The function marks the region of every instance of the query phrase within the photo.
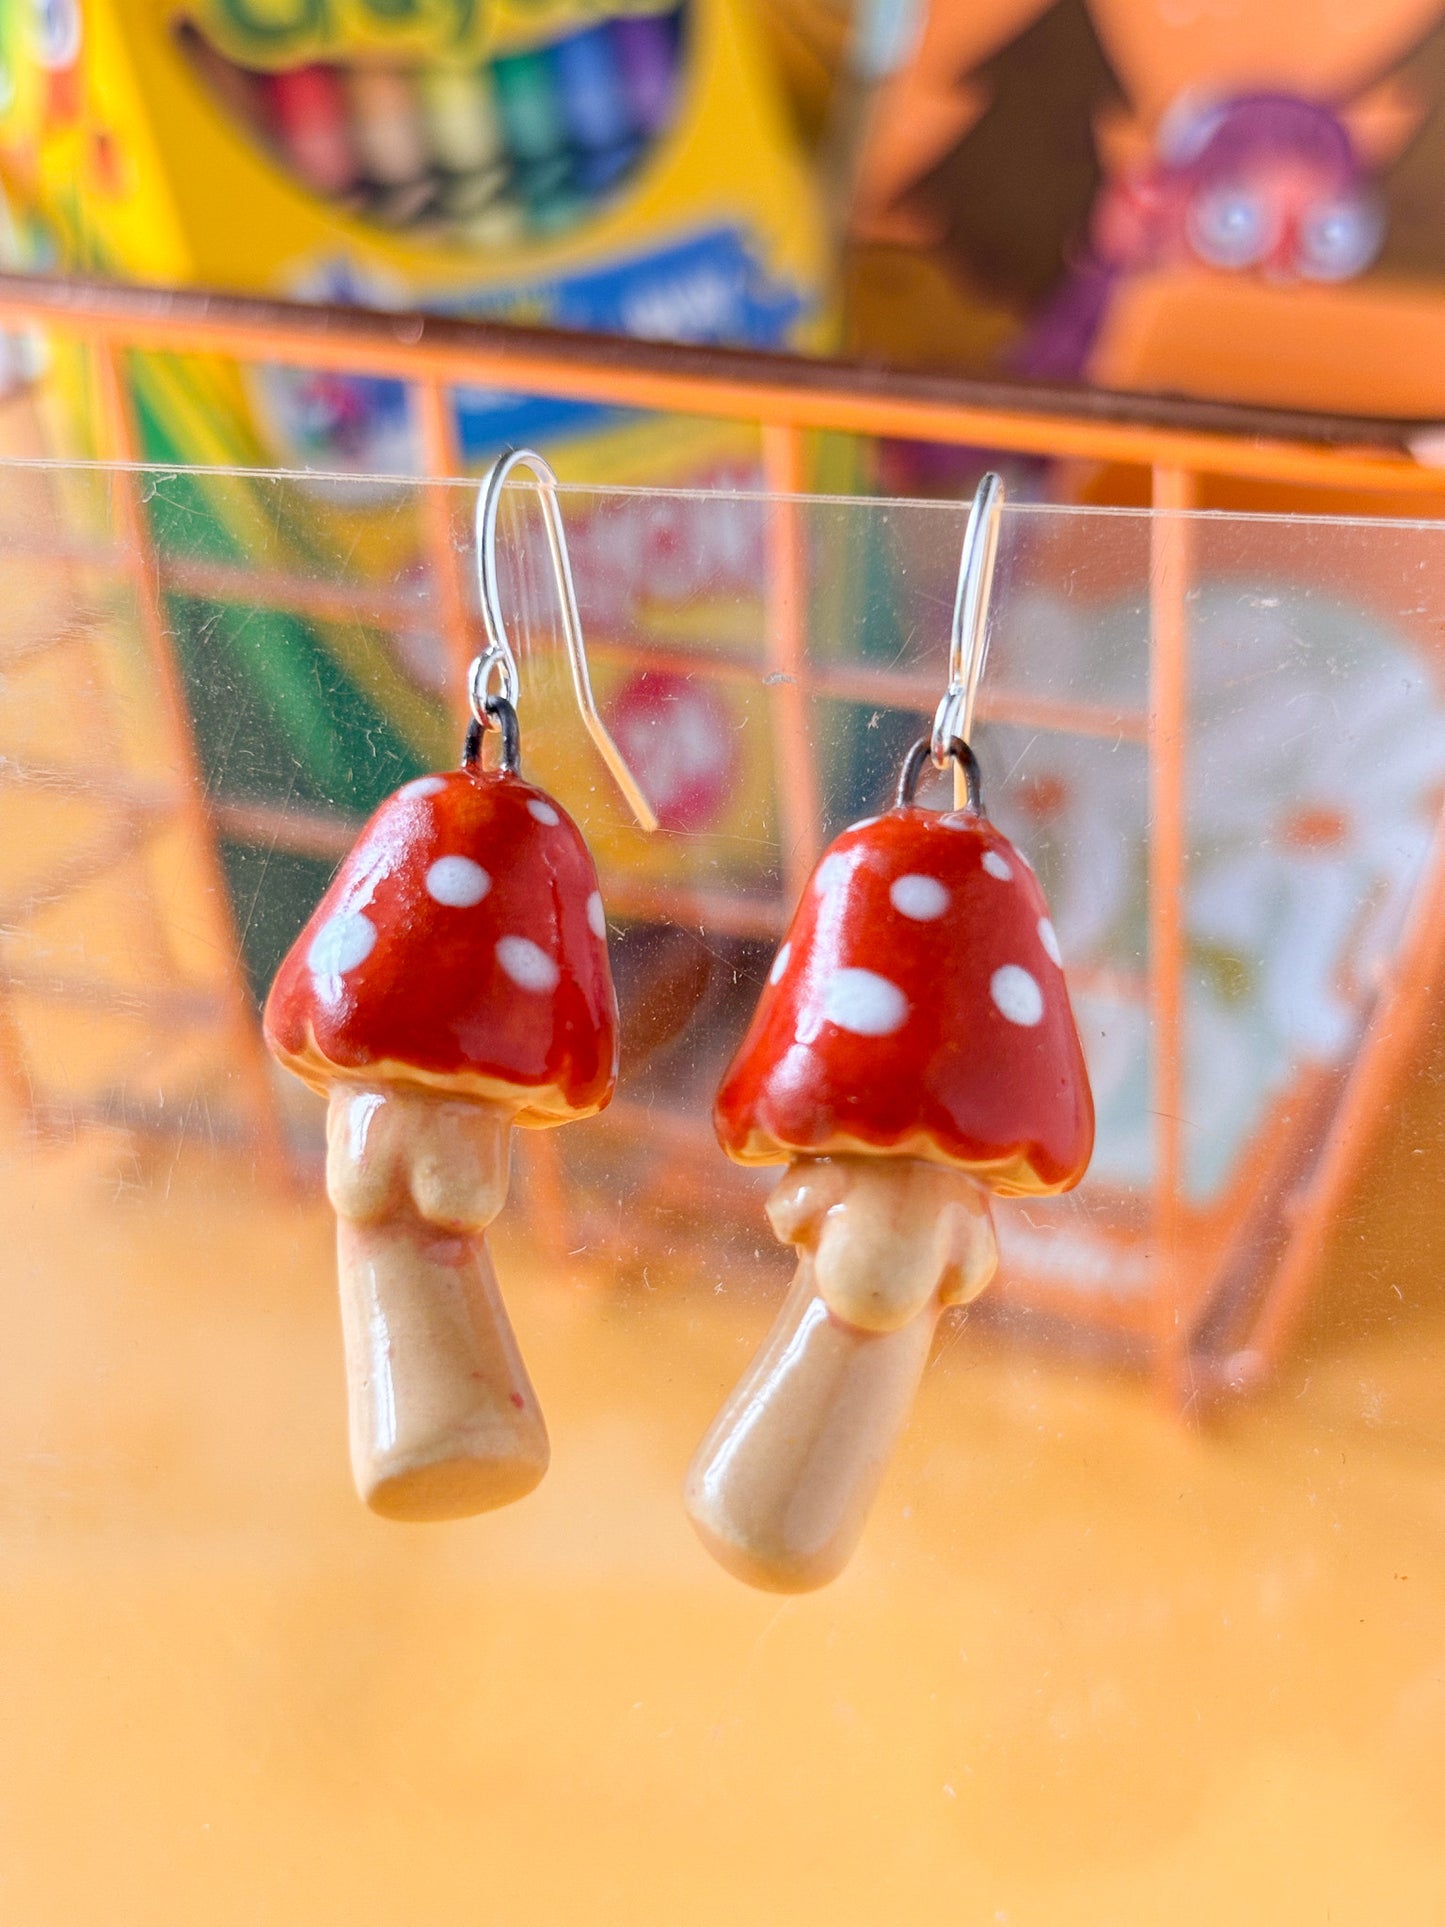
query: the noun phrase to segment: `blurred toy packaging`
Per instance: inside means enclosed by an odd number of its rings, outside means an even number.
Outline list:
[[[582,0],[505,0],[482,9],[452,0],[305,0],[299,7],[256,0],[49,1],[3,10],[7,100],[0,128],[0,168],[16,211],[45,227],[55,263],[136,279],[706,342],[767,346],[823,344],[828,327],[823,244],[811,187],[749,12],[735,0],[640,1],[605,11]],[[218,433],[236,442],[235,454],[276,464],[392,474],[415,466],[405,399],[400,384],[275,371],[249,395],[196,391],[207,421],[188,420],[175,396],[160,412],[176,446],[156,453],[214,462]],[[565,465],[567,443],[586,434],[590,480],[637,472],[629,434],[590,409],[473,392],[460,398],[457,427],[464,456],[480,461],[503,444],[542,443]],[[670,462],[648,435],[647,479],[703,481],[746,447],[735,434],[676,434]]]
[[[743,0],[282,0],[13,0],[0,8],[0,167],[19,261],[140,280],[718,344],[823,347],[832,325],[823,222],[766,43]],[[290,506],[239,477],[198,480],[193,513],[155,527],[162,547],[246,567],[263,553],[316,574],[340,565],[386,583],[421,581],[421,526],[394,478],[420,471],[419,436],[401,381],[185,356],[132,357],[129,376],[144,453],[162,464],[308,469],[353,475],[349,491],[293,488]],[[235,686],[254,691],[256,729],[273,740],[275,774],[316,762],[329,708],[362,706],[369,740],[386,750],[342,792],[364,810],[376,784],[449,755],[449,659],[436,636],[391,634],[262,611],[243,635],[206,600],[170,596],[176,633],[232,653]],[[505,445],[541,446],[565,478],[733,491],[760,481],[756,430],[473,389],[455,392],[456,443],[465,466],[478,469]],[[718,745],[744,739],[748,691],[692,693],[603,667],[598,681],[638,759],[655,763],[664,821],[729,837],[737,790],[712,768]],[[611,528],[600,544],[575,531],[613,633],[684,643],[711,629],[707,611],[671,605],[660,585],[652,530]],[[83,356],[58,349],[55,373],[68,448],[96,452],[94,382]],[[389,656],[439,699],[430,718],[402,695]],[[305,664],[323,664],[328,694],[319,701]],[[767,771],[760,763],[752,807],[767,810]],[[760,558],[748,556],[749,585],[761,595]]]
[[[868,0],[851,56],[871,95],[856,147],[849,305],[857,343],[897,361],[1312,408],[1427,415],[1445,405],[1439,374],[1445,335],[1445,199],[1440,189],[1445,120],[1445,11],[1437,0],[1333,9],[1287,0],[1238,0],[1227,8],[1100,0]]]

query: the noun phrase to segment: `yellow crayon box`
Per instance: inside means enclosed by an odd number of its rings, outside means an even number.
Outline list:
[[[826,347],[832,318],[824,222],[752,14],[740,0],[44,0],[0,8],[0,181],[34,259],[139,280],[498,318],[699,343]],[[289,514],[236,479],[204,487],[211,545],[242,561],[256,549],[258,516],[309,566],[394,578],[415,560],[417,528],[384,478],[417,472],[419,457],[409,394],[398,381],[154,355],[135,361],[133,390],[147,454],[162,463],[306,468],[355,476],[355,489],[297,490]],[[541,446],[564,476],[594,482],[738,488],[758,481],[756,431],[723,423],[657,421],[598,407],[464,389],[455,396],[457,443],[469,468],[509,445]],[[672,604],[646,571],[646,542],[609,552],[608,602],[619,633],[668,640],[762,627],[757,582],[720,584],[716,621],[686,585]],[[678,826],[717,834],[745,872],[768,809],[766,758],[758,758],[747,836],[708,816],[708,795],[737,797],[736,785],[664,748],[657,758],[676,785]],[[729,714],[699,718],[672,688],[636,678],[624,692],[623,726],[654,738],[681,714],[695,746],[747,737],[746,690],[708,695]],[[386,714],[402,764],[430,754],[411,709],[399,701]],[[332,667],[377,655],[315,621],[307,625]],[[79,360],[68,384],[82,439],[91,401]],[[636,580],[618,580],[616,552],[637,556]]]

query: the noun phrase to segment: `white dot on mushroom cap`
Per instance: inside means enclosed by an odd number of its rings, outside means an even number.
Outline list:
[[[307,963],[314,976],[323,977],[343,975],[359,966],[371,952],[377,940],[376,926],[362,913],[341,911],[331,916],[315,935],[308,950]]]
[[[989,849],[984,852],[981,860],[982,868],[990,875],[998,880],[1007,882],[1013,879],[1013,868],[1004,857],[995,850]]]
[[[556,826],[560,820],[558,813],[550,804],[539,798],[528,799],[527,807],[530,814],[539,822],[547,826]]]
[[[890,887],[889,896],[894,908],[901,914],[915,921],[932,921],[943,915],[950,901],[949,891],[934,878],[921,874],[907,874],[896,879]]]
[[[990,993],[995,1006],[1009,1022],[1022,1027],[1034,1027],[1041,1019],[1044,1008],[1043,994],[1035,978],[1021,966],[1010,963],[995,970],[990,981]]]
[[[791,956],[791,943],[785,941],[777,953],[769,973],[769,982],[776,986],[781,980],[787,969]]]
[[[896,984],[871,971],[859,968],[843,968],[834,972],[825,985],[823,999],[823,1013],[826,1019],[841,1029],[863,1036],[886,1036],[899,1029],[908,1015],[908,1000]]]
[[[536,992],[549,992],[555,988],[560,978],[559,966],[537,944],[526,938],[508,935],[498,940],[496,951],[498,963],[509,979],[520,988]]]
[[[467,908],[479,903],[491,889],[491,878],[484,868],[469,858],[457,855],[448,855],[435,860],[426,872],[425,885],[428,895],[440,905],[457,908]]]
[[[447,787],[444,779],[437,776],[423,776],[408,783],[399,791],[399,795],[404,798],[425,799],[440,793]]]
[[[588,924],[594,935],[605,941],[607,930],[604,907],[600,892],[594,890],[587,899],[586,914]]]
[[[824,858],[815,875],[813,885],[815,892],[820,896],[826,895],[846,878],[849,868],[848,860],[842,853],[834,852]]]
[[[1045,917],[1040,919],[1037,927],[1040,942],[1045,952],[1056,966],[1062,966],[1062,958],[1056,932],[1051,920]]]

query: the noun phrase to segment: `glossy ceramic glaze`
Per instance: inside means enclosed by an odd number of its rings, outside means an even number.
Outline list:
[[[816,1290],[834,1316],[861,1330],[885,1332],[904,1327],[936,1296],[943,1306],[967,1303],[987,1285],[995,1268],[997,1251],[986,1193],[964,1172],[912,1159],[840,1157],[795,1160],[768,1200],[766,1212],[778,1240],[809,1254]]]
[[[546,1124],[599,1110],[610,1097],[616,1076],[617,1022],[600,894],[593,862],[579,831],[554,800],[512,774],[462,769],[418,779],[399,790],[375,813],[280,968],[267,1002],[265,1034],[277,1057],[319,1089],[339,1075],[416,1082],[508,1103],[523,1124]]]
[[[824,854],[805,889],[746,1036],[720,1086],[714,1117],[721,1144],[740,1163],[793,1161],[767,1208],[776,1235],[802,1253],[793,1292],[778,1321],[699,1448],[686,1482],[687,1509],[704,1541],[728,1571],[766,1590],[808,1590],[837,1576],[858,1543],[877,1484],[905,1425],[941,1309],[977,1295],[993,1275],[998,1256],[984,1187],[1003,1195],[1060,1192],[1079,1182],[1093,1148],[1094,1106],[1047,903],[1027,860],[978,810],[939,813],[903,806],[852,826]]]
[[[554,801],[513,774],[468,768],[411,781],[377,810],[280,968],[266,1006],[266,1038],[276,1056],[314,1087],[329,1091],[327,1189],[338,1219],[338,1268],[346,1354],[352,1469],[359,1494],[389,1518],[430,1521],[488,1510],[526,1494],[545,1473],[549,1452],[546,1429],[498,1291],[483,1233],[506,1202],[511,1124],[552,1125],[600,1110],[614,1089],[618,1048],[616,1007],[595,870],[579,831]]]
[[[509,1172],[510,1118],[500,1106],[408,1088],[338,1083],[332,1089],[328,1118],[327,1189],[338,1219],[337,1254],[348,1391],[351,1465],[357,1490],[372,1509],[394,1519],[429,1520],[475,1514],[520,1498],[540,1480],[548,1463],[547,1432],[495,1281],[483,1232],[505,1203]]]
[[[728,1154],[743,1162],[774,1163],[792,1155],[849,1152],[896,1154],[963,1166],[1001,1194],[1054,1192],[1079,1181],[1093,1146],[1093,1105],[1052,925],[1038,881],[1016,848],[980,814],[900,808],[846,830],[821,858],[802,896],[745,1040],[722,1082],[714,1112],[718,1135]]]
[[[510,1325],[484,1238],[439,1230],[404,1210],[371,1223],[338,1218],[338,1264],[348,1387],[351,1465],[357,1490],[372,1510],[397,1520],[424,1521],[464,1517],[510,1503],[532,1490],[546,1471],[550,1455],[546,1427]]]
[[[800,1257],[791,1292],[767,1338],[700,1445],[687,1475],[687,1512],[705,1545],[729,1572],[760,1589],[784,1592],[808,1591],[836,1578],[856,1548],[877,1490],[911,1410],[941,1311],[975,1297],[993,1276],[998,1256],[986,1197],[966,1174],[907,1159],[800,1160],[769,1199],[768,1215],[780,1239],[798,1245]]]

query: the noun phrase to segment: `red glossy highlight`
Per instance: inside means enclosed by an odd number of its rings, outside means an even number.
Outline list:
[[[282,964],[267,1000],[264,1031],[272,1051],[318,1089],[337,1076],[362,1078],[388,1065],[391,1075],[515,1102],[520,1123],[549,1123],[596,1111],[610,1099],[616,1076],[617,1016],[595,869],[580,831],[554,800],[512,774],[459,770],[407,784],[377,810]],[[542,1113],[528,1113],[528,1092],[541,1093]]]
[[[714,1112],[723,1149],[741,1162],[779,1162],[796,1155],[857,1152],[919,1157],[964,1168],[1003,1195],[1067,1190],[1082,1177],[1092,1151],[1094,1120],[1088,1078],[1042,889],[1017,849],[982,816],[904,808],[844,832],[823,856],[805,890],[746,1037],[723,1080]]]

